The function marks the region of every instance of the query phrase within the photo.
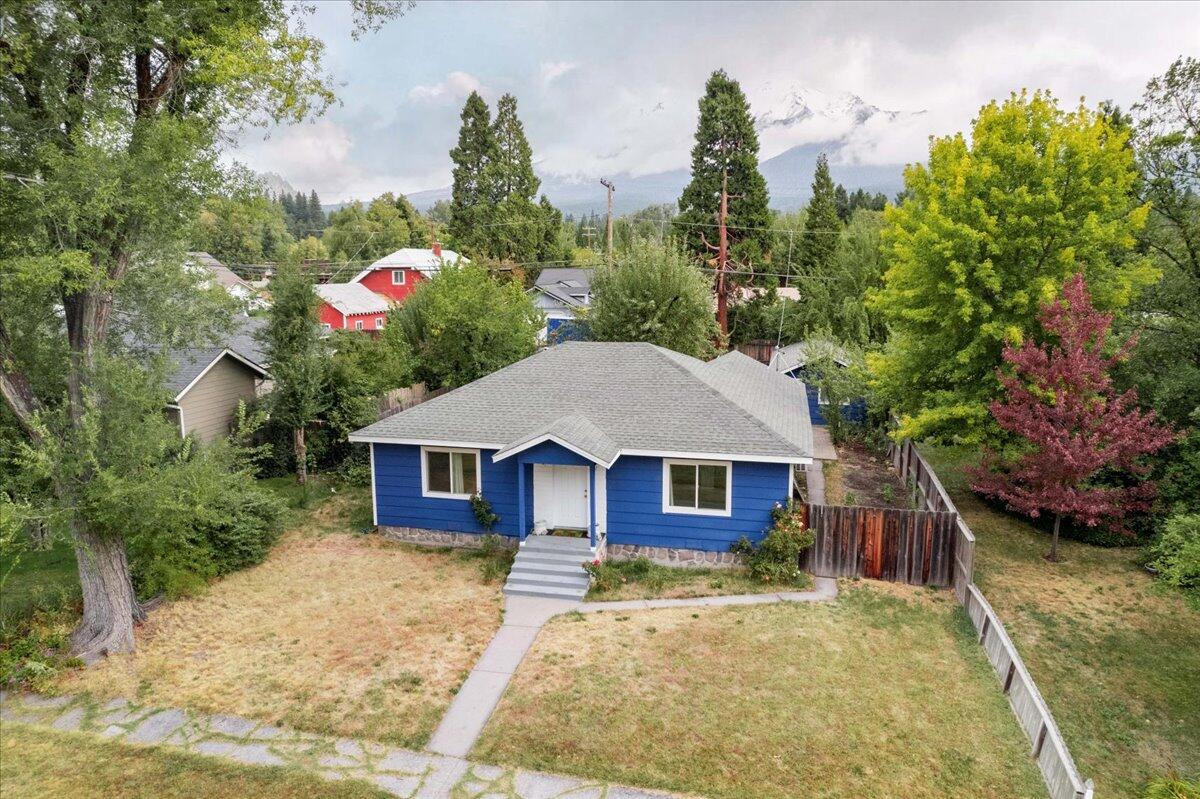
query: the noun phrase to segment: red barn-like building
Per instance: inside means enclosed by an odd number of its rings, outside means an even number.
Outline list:
[[[323,302],[320,312],[320,321],[324,330],[344,329],[367,330],[380,330],[385,326],[387,312],[391,304],[387,298],[373,292],[361,284],[351,283],[328,283],[315,286],[316,292]]]
[[[443,263],[468,262],[451,250],[442,250],[439,244],[432,249],[404,248],[382,257],[351,279],[350,283],[362,285],[371,291],[394,302],[400,302],[412,292],[418,282],[436,273]]]

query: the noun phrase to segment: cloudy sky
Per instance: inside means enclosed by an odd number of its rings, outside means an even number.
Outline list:
[[[981,104],[1025,87],[1050,89],[1066,104],[1114,99],[1126,108],[1178,54],[1200,54],[1200,3],[1018,4],[597,3],[448,3],[420,0],[416,8],[376,33],[353,42],[348,5],[321,1],[306,24],[327,43],[327,66],[336,81],[341,104],[311,123],[243,135],[233,157],[258,171],[276,171],[299,189],[315,188],[325,203],[374,196],[384,191],[408,193],[447,185],[460,108],[469,91],[478,90],[492,104],[503,92],[515,93],[540,173],[585,178],[606,174],[652,174],[686,165],[696,117],[696,102],[712,69],[723,68],[743,84],[756,114],[783,113],[792,94],[827,112],[798,125],[764,132],[763,158],[800,143],[854,137],[841,156],[865,163],[905,162],[923,159],[928,137],[964,130]],[[847,92],[885,110],[902,112],[894,122],[852,130],[839,112]]]

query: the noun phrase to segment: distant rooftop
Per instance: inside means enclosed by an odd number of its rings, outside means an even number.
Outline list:
[[[386,313],[390,307],[387,299],[358,283],[329,283],[315,285],[316,293],[326,302],[340,312],[347,315]]]

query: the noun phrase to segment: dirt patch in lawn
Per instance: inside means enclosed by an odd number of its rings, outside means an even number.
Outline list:
[[[826,503],[834,505],[851,505],[875,507],[910,508],[909,498],[903,483],[892,469],[886,455],[870,449],[859,442],[852,440],[837,448],[839,460],[825,463],[826,487],[825,494]]]
[[[469,670],[499,626],[501,618],[500,582],[485,583],[478,558],[459,552],[437,551],[389,543],[375,537],[341,533],[317,536],[293,530],[260,566],[227,577],[201,596],[172,603],[154,612],[137,633],[138,651],[65,676],[59,687],[66,692],[87,691],[98,697],[125,697],[143,703],[233,714],[326,734],[369,738],[407,746],[423,745]],[[322,526],[330,520],[328,504],[319,510]]]
[[[536,640],[475,749],[473,757],[709,796],[752,799],[966,796],[1001,799],[1046,796],[1023,737],[964,615],[948,592],[845,581],[840,598],[833,603],[571,614],[552,621]]]

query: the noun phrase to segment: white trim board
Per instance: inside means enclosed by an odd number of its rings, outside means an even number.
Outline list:
[[[658,450],[620,449],[616,458],[608,464],[602,464],[594,459],[588,459],[609,469],[623,455],[683,459],[716,460],[757,463],[779,463],[809,465],[815,461],[813,456],[775,456],[729,453],[713,453]],[[378,436],[366,436],[351,434],[347,439],[353,443],[368,443],[454,447],[474,449],[502,450],[511,443],[451,441],[433,439],[393,438]]]
[[[607,469],[614,463],[616,459],[607,463],[580,449],[553,434],[545,434],[510,449],[500,450],[493,455],[493,462],[498,462],[518,454],[547,441],[557,444],[595,464]]]

